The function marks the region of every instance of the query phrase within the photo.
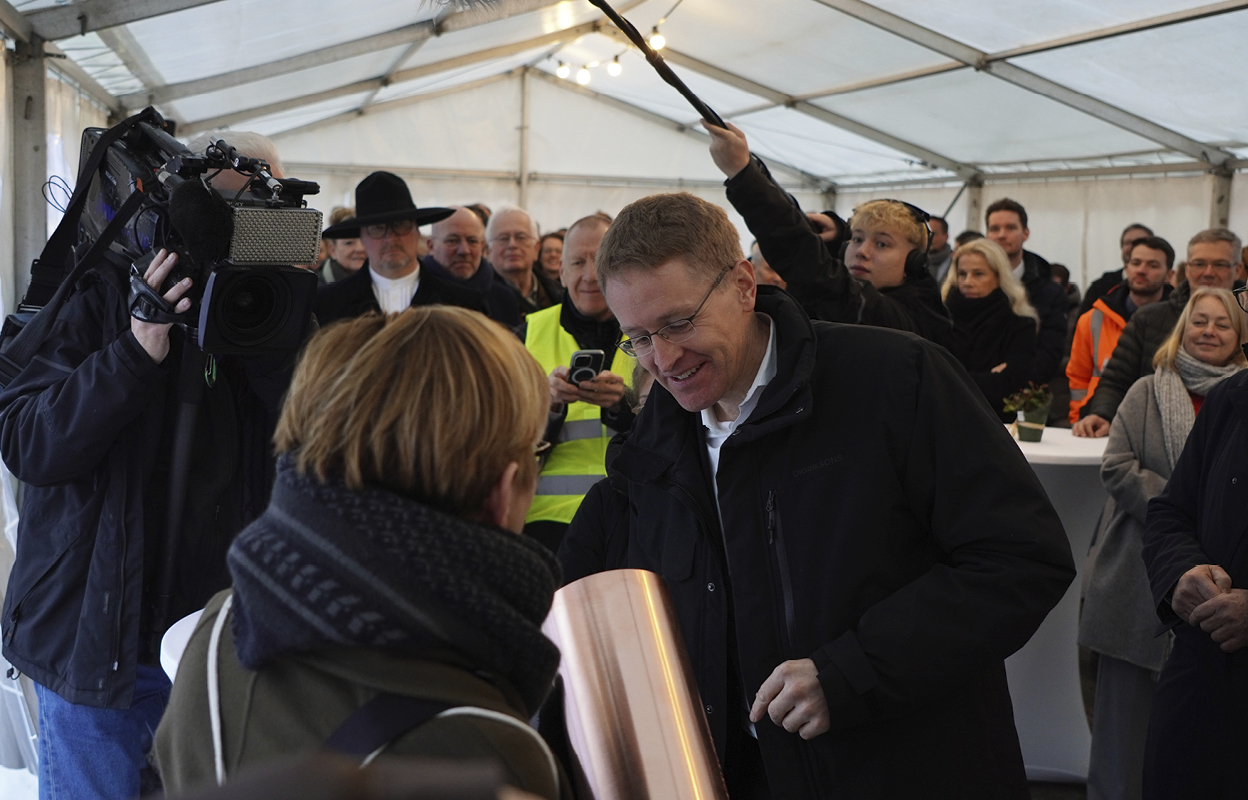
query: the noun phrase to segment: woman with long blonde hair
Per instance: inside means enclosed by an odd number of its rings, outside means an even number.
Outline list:
[[[1025,288],[1010,268],[1008,258],[1001,247],[989,239],[976,239],[961,246],[953,253],[951,266],[942,287],[942,296],[953,320],[954,328],[949,349],[967,369],[992,408],[1004,422],[1013,418],[1002,410],[1004,398],[1025,386],[1038,330],[1038,315],[1027,299]]]

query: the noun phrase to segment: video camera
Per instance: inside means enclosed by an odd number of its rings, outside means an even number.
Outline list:
[[[149,322],[183,325],[206,354],[219,355],[295,351],[305,337],[318,280],[312,271],[291,265],[312,264],[318,256],[322,213],[306,207],[305,196],[320,192],[317,183],[273,176],[266,161],[241,155],[223,139],[214,142],[202,153],[193,153],[171,135],[172,126],[150,107],[109,129],[89,128],[83,131],[79,179],[63,217],[31,271],[31,285],[17,312],[6,320],[0,339],[0,385],[6,385],[30,362],[64,304],[85,272],[98,267],[107,279],[121,276],[118,288],[126,292],[131,315]],[[142,275],[161,248],[178,254],[178,263],[164,286],[153,290]],[[190,311],[178,315],[162,294],[185,276],[193,279]],[[212,188],[213,180],[226,173],[244,176],[241,189],[225,192]]]
[[[133,193],[142,191],[147,201],[109,245],[129,263],[131,315],[149,322],[176,322],[196,332],[200,348],[213,355],[296,349],[303,338],[317,284],[314,273],[290,265],[312,263],[317,259],[322,221],[321,212],[306,208],[305,196],[319,192],[317,183],[274,177],[265,161],[241,155],[223,139],[211,143],[203,154],[193,153],[170,135],[154,110],[152,121],[140,121],[127,134],[108,144],[95,175],[79,175],[90,184],[80,222],[80,236],[86,242],[97,242]],[[154,291],[142,277],[147,266],[161,248],[178,254],[178,263],[165,285]],[[179,316],[162,296],[175,282],[191,276],[192,310]],[[211,188],[214,177],[231,171],[247,178],[241,190],[223,192]],[[91,127],[83,132],[81,162],[85,164],[108,131]]]

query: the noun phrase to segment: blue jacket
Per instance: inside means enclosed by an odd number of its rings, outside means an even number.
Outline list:
[[[24,486],[16,556],[0,620],[4,656],[17,668],[71,703],[110,708],[129,707],[137,662],[154,659],[139,630],[159,571],[153,542],[163,539],[169,440],[177,397],[176,367],[181,351],[179,330],[172,331],[171,353],[160,366],[153,362],[131,332],[122,287],[92,271],[62,309],[50,335],[31,363],[0,395],[0,457]],[[204,392],[196,432],[196,448],[184,527],[183,549],[173,619],[201,606],[215,592],[230,585],[223,558],[232,536],[266,506],[271,479],[271,435],[289,376],[290,359],[283,356],[281,365],[271,371],[253,364],[244,378],[240,359],[222,361],[218,382]]]

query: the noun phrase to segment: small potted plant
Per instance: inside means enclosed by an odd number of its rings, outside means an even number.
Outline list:
[[[1037,385],[1030,382],[1027,387],[1007,397],[1003,403],[1003,411],[1007,413],[1017,413],[1017,434],[1019,441],[1036,442],[1041,441],[1045,424],[1051,407],[1052,397],[1047,384]]]

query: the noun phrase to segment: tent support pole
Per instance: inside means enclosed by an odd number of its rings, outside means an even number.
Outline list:
[[[1217,228],[1226,228],[1229,224],[1233,171],[1229,169],[1219,169],[1213,171],[1210,226]]]
[[[982,177],[976,176],[966,182],[967,195],[967,207],[966,228],[970,230],[979,230],[982,213],[983,187],[984,183]]]
[[[520,73],[520,125],[518,185],[518,205],[522,208],[527,208],[529,189],[530,100],[530,68],[525,67]]]
[[[14,195],[13,199],[14,231],[13,277],[4,284],[13,294],[8,308],[14,309],[30,283],[29,266],[40,254],[47,240],[47,211],[41,188],[47,179],[47,113],[46,80],[47,68],[43,39],[33,35],[28,42],[18,42],[12,62],[12,118]]]

